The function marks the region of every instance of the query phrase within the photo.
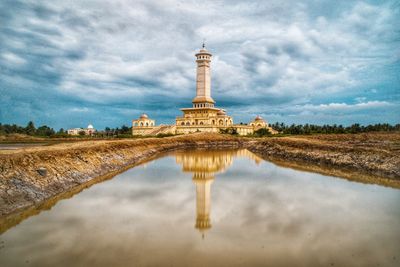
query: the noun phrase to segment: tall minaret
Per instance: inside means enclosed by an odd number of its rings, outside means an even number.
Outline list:
[[[196,55],[197,68],[196,89],[196,96],[192,102],[194,108],[213,107],[215,102],[211,97],[211,79],[210,66],[211,58],[212,54],[206,50],[204,42],[202,48]]]

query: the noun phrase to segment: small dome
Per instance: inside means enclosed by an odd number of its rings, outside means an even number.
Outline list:
[[[221,108],[217,113],[217,115],[225,115],[225,113]]]
[[[262,117],[258,115],[258,117],[257,115],[255,119],[256,121],[259,120],[263,120],[263,118]]]
[[[148,117],[148,115],[143,113],[140,117],[140,119],[147,119]]]
[[[94,129],[93,125],[91,124],[90,123],[87,127],[87,129]]]

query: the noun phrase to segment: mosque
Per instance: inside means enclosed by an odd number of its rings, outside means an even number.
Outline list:
[[[146,114],[142,114],[138,119],[132,121],[132,135],[152,135],[172,133],[173,134],[187,134],[197,132],[211,132],[218,133],[222,130],[231,128],[236,130],[239,135],[248,135],[261,128],[267,128],[272,133],[276,133],[262,117],[258,116],[248,124],[234,124],[231,116],[227,115],[225,110],[215,106],[215,102],[211,96],[211,73],[210,66],[212,55],[205,47],[203,42],[203,47],[195,54],[197,66],[196,89],[196,95],[192,101],[192,107],[180,109],[183,113],[182,116],[176,117],[176,121],[175,125],[155,125],[155,120],[149,118]]]
[[[67,132],[68,135],[87,135],[92,136],[96,131],[92,124],[90,124],[86,127],[88,128],[76,128],[68,129]]]

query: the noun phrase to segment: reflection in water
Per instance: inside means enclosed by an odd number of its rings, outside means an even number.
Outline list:
[[[121,173],[112,179],[95,185],[70,198],[58,202],[51,208],[27,219],[0,235],[0,266],[230,266],[391,266],[398,266],[400,241],[400,208],[400,190],[351,182],[318,174],[283,168],[262,160],[246,150],[228,150],[224,151],[191,151],[174,153]],[[199,238],[198,229],[202,235],[206,232],[207,238]],[[193,216],[196,205],[196,223]]]
[[[175,155],[177,163],[183,166],[182,171],[185,172],[189,172],[193,173],[192,179],[196,186],[196,221],[195,228],[201,232],[203,237],[206,230],[211,228],[210,214],[211,198],[211,184],[213,183],[216,173],[222,172],[231,165],[235,156],[239,156],[251,158],[258,164],[263,160],[254,154],[245,149],[229,151],[222,150],[220,151],[213,151],[205,150],[185,152],[177,152]]]

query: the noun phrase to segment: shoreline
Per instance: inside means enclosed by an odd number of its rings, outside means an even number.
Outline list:
[[[368,145],[360,145],[359,140],[364,140],[366,136],[358,135],[352,135],[350,140],[341,141],[336,148],[333,144],[338,141],[322,140],[331,137],[303,137],[241,138],[225,135],[203,133],[163,138],[152,138],[125,140],[72,142],[18,150],[6,150],[0,152],[0,227],[17,218],[24,219],[27,211],[36,209],[41,206],[46,206],[50,202],[54,202],[50,207],[59,200],[73,195],[94,184],[113,177],[117,174],[144,162],[151,160],[167,152],[188,149],[233,149],[244,148],[273,163],[281,166],[324,174],[338,177],[353,181],[400,188],[400,157],[396,146],[391,150],[394,145],[400,144],[400,134],[377,135],[375,139],[382,140],[387,143],[387,139],[393,139],[393,144],[387,144],[386,148],[378,143],[374,146]]]
[[[207,135],[201,135],[181,136],[169,138],[154,138],[130,140],[102,141],[67,143],[44,147],[27,148],[19,150],[5,150],[0,152],[0,218],[9,214],[38,205],[48,199],[77,187],[99,177],[114,173],[147,160],[163,153],[179,149],[210,148],[239,148],[242,143],[240,139],[220,135],[211,137]]]

